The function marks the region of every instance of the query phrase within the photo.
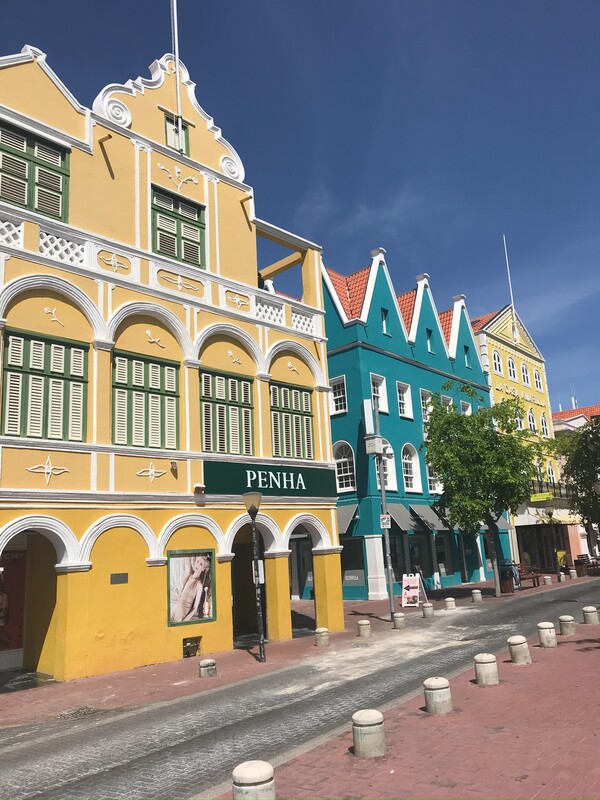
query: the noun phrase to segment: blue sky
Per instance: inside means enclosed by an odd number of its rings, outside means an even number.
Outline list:
[[[501,307],[509,300],[502,240],[507,235],[517,309],[545,357],[553,409],[568,407],[572,383],[580,406],[600,402],[600,358],[600,4],[595,0],[371,0],[367,3],[356,0],[179,0],[181,56],[197,86],[197,97],[243,158],[247,182],[254,186],[258,216],[322,244],[326,264],[346,274],[368,264],[370,249],[383,245],[398,294],[413,287],[415,275],[428,271],[439,310],[450,306],[453,294],[465,293],[471,317]],[[101,4],[34,1],[12,5],[10,22],[0,30],[0,53],[17,53],[26,42],[43,49],[54,69],[82,103],[89,105],[104,85],[148,74],[148,64],[171,49],[169,0],[106,0]]]

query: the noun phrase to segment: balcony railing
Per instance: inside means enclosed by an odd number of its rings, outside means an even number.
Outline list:
[[[568,499],[569,495],[568,487],[564,484],[560,483],[551,483],[546,481],[534,480],[531,483],[531,495],[540,494],[551,494],[553,498]]]

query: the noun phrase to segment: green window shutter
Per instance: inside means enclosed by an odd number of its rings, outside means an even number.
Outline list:
[[[5,384],[5,417],[4,428],[5,434],[12,435],[20,435],[21,431],[21,411],[22,389],[22,375],[17,373],[6,373]]]
[[[213,406],[208,403],[202,403],[202,423],[203,445],[203,450],[206,452],[214,452],[213,443],[213,437],[212,432],[213,428],[212,421],[212,416]]]
[[[71,382],[70,387],[69,427],[69,439],[73,441],[83,441],[84,402],[84,387],[82,383]]]
[[[277,457],[281,456],[281,441],[280,418],[280,414],[276,411],[271,411],[272,435],[272,439],[273,455]]]
[[[310,417],[303,417],[304,428],[305,448],[306,449],[305,456],[308,459],[313,459],[314,457],[313,436],[312,421]]]
[[[59,218],[62,216],[62,205],[63,177],[60,175],[51,171],[40,167],[36,167],[35,196],[34,210]]]
[[[43,434],[44,393],[44,387],[45,381],[42,376],[34,375],[29,375],[29,390],[27,420],[27,436],[42,438]]]
[[[250,409],[242,409],[242,446],[244,455],[248,455],[252,454],[252,417]]]
[[[161,434],[162,430],[161,423],[161,396],[151,394],[148,398],[148,444],[152,447],[161,447]]]
[[[165,412],[164,416],[165,422],[165,447],[168,449],[176,449],[177,445],[177,398],[169,396],[164,398],[165,404]]]
[[[48,382],[49,386],[48,397],[48,438],[57,439],[63,439],[64,401],[64,381],[57,379],[50,379]]]
[[[136,446],[144,446],[146,442],[146,406],[144,393],[138,392],[132,392],[132,444]]]
[[[127,412],[128,402],[128,394],[127,390],[121,389],[115,389],[114,394],[114,406],[113,410],[114,418],[114,439],[116,444],[124,445],[128,444],[128,416]]]

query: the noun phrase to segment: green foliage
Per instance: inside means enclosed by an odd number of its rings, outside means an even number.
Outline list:
[[[436,504],[436,510],[450,522],[452,528],[458,528],[467,533],[479,532],[483,521],[492,529],[505,510],[514,512],[530,496],[530,482],[536,475],[536,462],[541,458],[541,445],[536,441],[532,441],[530,433],[518,430],[517,419],[524,413],[518,399],[508,399],[491,408],[481,407],[471,415],[459,414],[458,403],[448,407],[443,404],[440,395],[432,397],[432,408],[426,430],[427,439],[423,446],[430,471],[437,475],[443,483],[443,493]]]
[[[596,492],[596,488],[600,479],[600,420],[594,419],[578,430],[561,436],[559,440],[560,452],[566,460],[562,469],[562,475],[569,488],[571,508],[578,513],[588,522],[600,524],[600,496]]]

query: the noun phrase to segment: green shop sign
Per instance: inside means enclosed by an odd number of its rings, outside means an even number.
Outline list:
[[[204,461],[204,473],[205,493],[210,494],[242,494],[249,491],[258,491],[267,496],[335,497],[337,493],[335,479],[335,471],[331,469],[311,467],[296,467],[278,464],[247,464],[235,462],[226,462]]]

